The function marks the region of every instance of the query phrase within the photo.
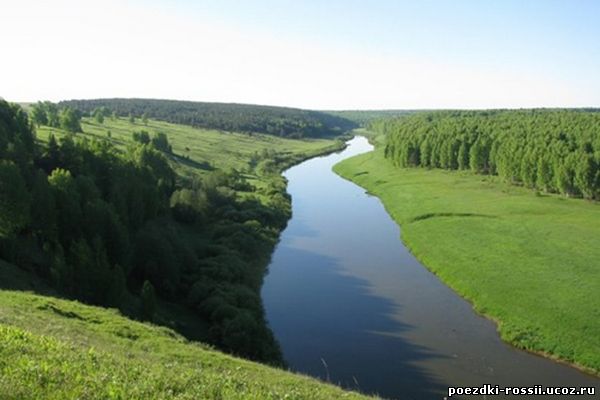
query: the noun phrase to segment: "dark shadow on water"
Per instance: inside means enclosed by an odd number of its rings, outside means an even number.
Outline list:
[[[428,359],[445,357],[407,341],[401,335],[412,327],[391,317],[401,312],[395,303],[372,294],[366,281],[345,274],[335,259],[307,251],[284,246],[276,251],[267,282],[263,288],[263,298],[270,326],[281,345],[286,361],[292,370],[311,375],[344,387],[370,394],[377,394],[386,398],[417,399],[441,399],[447,388],[415,363]]]
[[[319,232],[304,221],[296,217],[291,223],[289,228],[293,228],[294,234],[296,237],[309,238],[316,238],[319,234]]]

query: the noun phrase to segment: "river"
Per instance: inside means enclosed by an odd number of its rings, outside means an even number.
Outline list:
[[[416,260],[402,243],[398,226],[387,213],[378,198],[370,196],[360,187],[337,176],[331,169],[338,161],[373,149],[364,137],[355,137],[344,151],[309,160],[287,170],[288,190],[292,197],[293,215],[274,253],[261,291],[269,324],[281,346],[290,369],[327,380],[345,387],[390,398],[409,399],[443,399],[449,386],[479,386],[486,384],[505,386],[595,386],[598,394],[600,380],[567,366],[514,348],[501,341],[492,322],[476,314],[471,305],[446,286]],[[468,396],[475,400],[484,396]]]

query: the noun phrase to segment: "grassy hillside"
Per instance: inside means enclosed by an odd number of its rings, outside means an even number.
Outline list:
[[[51,108],[31,110],[38,124],[37,135],[32,132],[26,115],[18,106],[0,103],[0,187],[11,188],[0,193],[0,259],[14,264],[34,276],[40,277],[62,295],[94,305],[116,307],[131,317],[166,325],[191,338],[208,342],[230,353],[273,364],[283,363],[276,341],[266,325],[260,294],[262,279],[273,248],[291,213],[290,201],[281,169],[299,160],[343,147],[343,141],[316,139],[293,140],[266,135],[211,131],[146,119],[137,123],[129,119],[113,118],[76,120],[72,110]],[[58,115],[59,126],[72,132],[54,127]]]
[[[212,103],[185,101],[150,99],[115,99],[76,100],[64,101],[58,105],[71,107],[89,115],[99,109],[103,108],[120,116],[146,117],[174,123],[197,127],[230,131],[257,132],[283,137],[320,137],[340,134],[347,130],[354,128],[356,124],[345,118],[317,111],[281,107],[241,104]]]
[[[249,134],[197,128],[149,119],[146,124],[139,121],[132,123],[126,118],[106,118],[103,124],[96,123],[92,118],[82,118],[83,133],[78,134],[78,137],[107,140],[121,150],[126,150],[127,146],[132,143],[133,132],[147,131],[150,135],[161,132],[166,133],[173,148],[173,153],[169,157],[179,175],[190,178],[197,176],[201,177],[216,169],[226,171],[234,169],[244,172],[247,179],[260,186],[264,186],[264,177],[254,168],[261,157],[268,153],[268,157],[274,158],[278,156],[286,165],[334,149],[339,149],[343,146],[341,142],[331,139],[308,138],[300,140],[284,138],[263,134]],[[37,138],[46,142],[51,133],[58,138],[65,136],[66,132],[60,129],[47,126],[37,127]]]
[[[402,238],[419,260],[451,287],[474,304],[476,310],[497,321],[502,338],[516,346],[562,359],[598,373],[600,369],[600,223],[600,205],[584,200],[563,198],[556,195],[538,195],[527,189],[502,183],[497,177],[475,175],[469,172],[454,172],[416,168],[399,169],[384,158],[383,148],[379,147],[376,151],[345,160],[333,168],[338,174],[357,183],[381,199],[389,213],[402,228]]]
[[[22,292],[0,290],[0,398],[13,399],[244,399],[360,399],[364,397],[312,379],[229,356],[197,343],[191,343],[169,329],[130,321],[115,311],[83,305],[79,303]],[[0,261],[0,271],[8,266]]]

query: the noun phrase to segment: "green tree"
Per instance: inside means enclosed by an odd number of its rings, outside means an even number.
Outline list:
[[[598,171],[598,167],[596,164],[592,154],[579,153],[577,158],[578,158],[577,164],[575,166],[575,172],[574,183],[585,199],[593,199],[597,189],[594,187],[596,175],[596,171]]]
[[[0,235],[5,236],[10,236],[20,229],[24,228],[30,221],[30,195],[25,184],[25,182],[18,167],[13,162],[5,160],[0,160]]]
[[[548,160],[546,156],[543,155],[538,158],[537,169],[537,174],[536,187],[544,191],[548,192],[552,190],[554,186],[553,181],[554,180],[553,176],[552,165]]]
[[[48,123],[49,126],[57,128],[60,127],[60,119],[59,110],[56,104],[49,102],[44,102],[44,107],[46,111]]]
[[[478,138],[473,145],[470,150],[469,159],[469,163],[471,170],[477,173],[482,173],[486,171],[486,164],[487,158],[486,151],[485,147]]]
[[[96,108],[93,112],[93,116],[96,122],[100,124],[102,124],[104,123],[105,113],[104,108]]]
[[[46,110],[43,103],[39,102],[35,104],[34,104],[31,109],[31,118],[33,122],[34,123],[38,126],[44,125],[48,125],[48,119],[47,115]]]
[[[42,171],[37,171],[34,177],[31,195],[31,223],[33,232],[41,235],[48,240],[54,241],[56,238],[56,209],[55,200],[46,176]]]
[[[168,138],[166,134],[162,132],[160,132],[155,134],[152,138],[151,142],[155,148],[161,151],[167,152],[171,152],[172,148],[170,144],[169,143]]]
[[[156,312],[157,302],[155,290],[152,284],[147,280],[143,283],[141,292],[142,310],[142,314],[145,319],[152,321],[154,318]]]
[[[140,130],[142,131],[132,133],[133,140],[139,143],[144,144],[148,144],[152,141],[148,132],[144,130]]]
[[[462,170],[467,169],[468,169],[470,165],[469,162],[469,150],[466,141],[462,141],[458,152],[458,168]]]
[[[72,133],[82,132],[80,121],[80,117],[75,110],[69,107],[61,109],[60,116],[60,127],[65,130]]]

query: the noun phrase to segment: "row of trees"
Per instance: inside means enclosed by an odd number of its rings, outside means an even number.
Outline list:
[[[385,156],[399,166],[470,170],[482,174],[494,174],[511,183],[520,184],[543,191],[561,193],[568,196],[579,196],[589,199],[600,199],[600,113],[593,110],[521,110],[517,111],[500,110],[496,111],[447,111],[420,113],[397,119],[375,121],[372,129],[388,134]]]
[[[137,131],[132,134],[133,141],[143,144],[151,144],[157,149],[164,152],[168,153],[172,153],[172,147],[169,142],[166,133],[162,132],[158,132],[151,136],[146,130],[140,130],[142,131]]]
[[[236,193],[241,188],[254,191],[235,170],[228,173],[216,171],[203,180],[179,181],[168,161],[157,147],[169,148],[167,137],[141,142],[133,141],[126,152],[120,152],[107,141],[93,141],[69,135],[57,140],[52,136],[46,146],[36,145],[34,130],[25,113],[17,106],[0,101],[0,257],[42,277],[65,295],[93,304],[132,308],[122,300],[136,298],[140,304],[137,316],[161,321],[160,313],[156,314],[161,299],[184,305],[209,323],[208,341],[224,350],[256,360],[282,364],[281,353],[266,323],[259,292],[265,264],[281,230],[290,215],[289,203],[281,177],[273,175],[273,182],[264,194],[271,199],[271,205],[258,201],[250,195],[239,198]]]
[[[54,103],[47,101],[43,102],[39,102],[33,105],[31,111],[31,117],[32,121],[36,126],[45,125],[57,128],[60,128],[72,133],[81,132],[81,119],[82,115],[79,111],[67,106],[60,107]]]
[[[236,104],[212,103],[166,100],[138,99],[101,99],[99,100],[75,100],[60,102],[61,106],[71,107],[85,113],[93,113],[95,109],[107,108],[124,117],[137,118],[152,118],[169,122],[211,129],[216,129],[228,131],[255,132],[288,137],[317,137],[338,134],[357,126],[357,124],[345,118],[321,112],[279,107]]]

